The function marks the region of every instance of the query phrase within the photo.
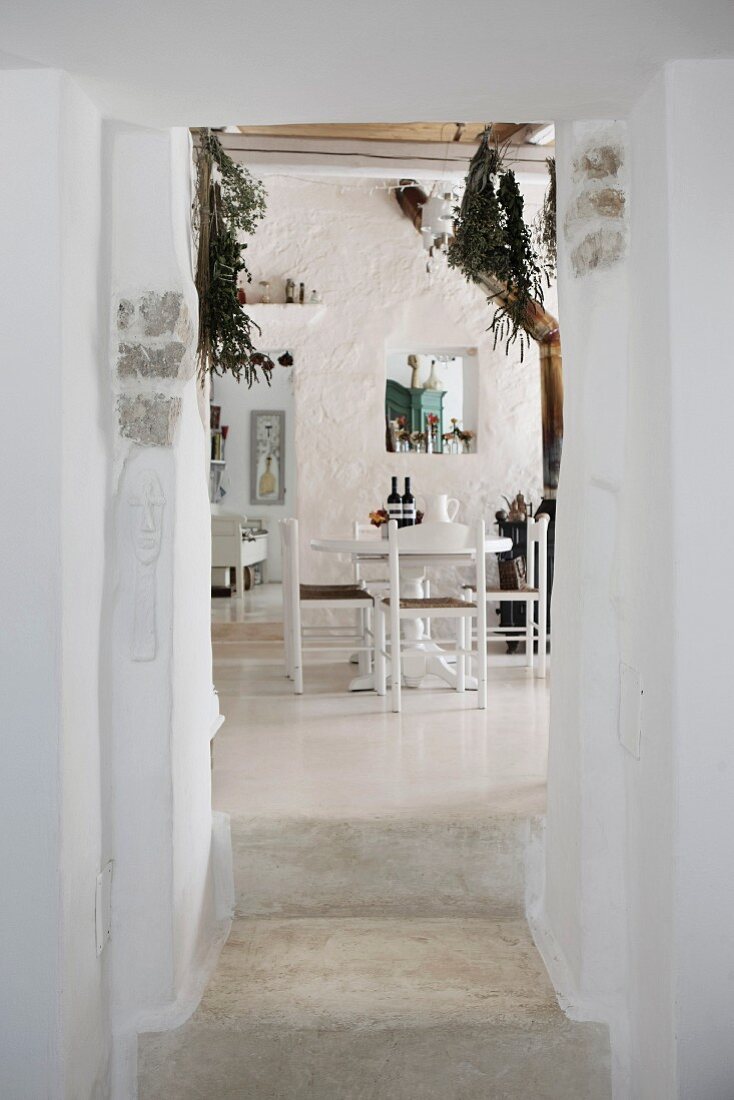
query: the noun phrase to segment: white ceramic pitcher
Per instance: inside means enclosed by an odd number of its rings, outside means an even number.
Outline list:
[[[461,503],[455,498],[451,498],[444,494],[420,494],[417,499],[423,504],[422,510],[424,514],[423,521],[431,523],[438,522],[450,523],[454,521]]]

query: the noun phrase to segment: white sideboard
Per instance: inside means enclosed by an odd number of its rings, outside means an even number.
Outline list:
[[[212,584],[230,587],[229,570],[236,569],[236,589],[239,596],[248,587],[251,580],[251,567],[261,563],[264,571],[268,553],[268,531],[251,530],[244,516],[217,510],[211,516],[212,532]]]

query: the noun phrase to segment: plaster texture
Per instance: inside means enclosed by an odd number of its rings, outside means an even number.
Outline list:
[[[715,607],[699,602],[702,542],[691,533],[691,517],[700,510],[700,486],[731,462],[732,373],[721,369],[720,349],[727,345],[732,251],[730,221],[721,221],[733,154],[714,155],[718,118],[734,105],[734,65],[730,62],[674,63],[652,80],[627,122],[565,125],[558,132],[559,211],[563,217],[580,184],[577,164],[590,147],[624,149],[614,184],[628,189],[629,245],[614,266],[578,274],[560,251],[559,289],[562,309],[567,400],[563,466],[559,493],[554,596],[554,660],[549,765],[545,918],[551,931],[547,957],[565,1002],[584,1018],[611,1019],[616,1095],[621,1100],[690,1097],[723,1100],[732,1095],[734,1064],[729,1023],[734,1013],[731,926],[734,899],[725,838],[732,834],[732,802],[725,792],[731,770],[729,649],[720,612],[733,598],[730,578],[721,578]],[[640,674],[643,690],[639,730],[620,727],[620,667],[622,663]],[[706,531],[715,546],[727,546],[731,538],[732,515],[725,508]],[[640,732],[639,755],[626,751],[620,738]],[[690,161],[692,143],[707,154]]]
[[[259,279],[271,280],[271,295],[282,300],[285,280],[290,277],[323,295],[322,307],[253,307],[253,317],[263,329],[258,342],[263,348],[290,348],[295,361],[291,369],[295,410],[295,468],[304,583],[346,579],[349,566],[330,555],[314,554],[307,548],[311,537],[344,535],[356,520],[367,523],[369,512],[382,505],[390,489],[390,476],[411,476],[414,493],[447,493],[463,502],[457,519],[470,525],[483,516],[492,523],[503,494],[513,496],[520,488],[535,505],[542,497],[542,472],[539,363],[535,345],[520,364],[518,350],[494,351],[488,327],[493,313],[482,291],[439,261],[432,276],[427,275],[421,237],[401,211],[387,181],[311,179],[264,175],[269,212],[247,247],[255,293]],[[388,454],[385,449],[384,407],[387,353],[391,351],[418,352],[457,347],[477,349],[465,369],[477,372],[477,452],[466,456]],[[526,189],[529,217],[543,198],[543,186]],[[238,395],[227,388],[225,411]],[[260,387],[265,407],[272,407],[266,388]],[[554,290],[548,291],[548,307],[555,309]],[[231,479],[247,475],[232,469]],[[410,371],[406,364],[404,382],[409,383]]]
[[[240,25],[234,17],[226,36],[202,36],[198,4],[185,0],[170,18],[167,11],[146,28],[145,38],[131,39],[131,28],[145,17],[146,5],[138,0],[129,8],[104,9],[92,0],[73,0],[65,10],[50,0],[36,0],[31,15],[22,7],[7,5],[0,22],[5,52],[79,74],[106,114],[131,119],[145,125],[181,126],[209,119],[267,123],[372,121],[382,119],[554,119],[616,117],[628,111],[653,71],[670,58],[732,56],[734,33],[728,5],[717,0],[700,0],[693,12],[688,0],[642,0],[633,7],[611,8],[601,0],[568,0],[559,15],[523,45],[523,76],[518,80],[516,12],[510,7],[490,8],[473,0],[458,0],[451,17],[466,33],[447,34],[445,4],[430,0],[421,7],[419,26],[414,8],[380,0],[363,9],[320,1],[307,8],[289,7],[287,21],[278,7],[265,8],[254,25]],[[271,47],[277,41],[284,79],[273,80]],[[544,17],[546,6],[534,3],[523,9],[526,20]],[[438,80],[431,59],[439,55],[448,80]],[[242,81],[242,57],[248,55],[248,81]],[[78,26],[85,26],[85,49],[79,48]],[[236,15],[237,6],[227,4],[222,13]]]
[[[104,722],[109,734],[106,763],[111,785],[109,830],[114,842],[113,936],[109,945],[113,1028],[112,1097],[124,1100],[135,1094],[137,1032],[181,1018],[195,1006],[223,934],[214,867],[223,873],[227,861],[225,829],[212,826],[209,737],[218,710],[212,688],[209,625],[210,538],[206,456],[208,439],[200,412],[194,369],[197,305],[191,265],[190,208],[190,138],[186,131],[163,133],[115,124],[110,126],[112,197],[110,280],[107,290],[110,411],[115,413],[112,431],[111,521],[106,564],[107,677]]]
[[[0,599],[4,627],[0,633],[3,763],[0,776],[3,894],[0,921],[0,1096],[12,1098],[105,1096],[109,1088],[110,1028],[107,957],[96,956],[94,920],[95,876],[111,852],[103,826],[107,787],[100,696],[105,667],[99,634],[104,605],[108,448],[105,384],[99,357],[106,320],[104,276],[100,271],[103,141],[101,117],[91,100],[65,75],[55,71],[0,71],[0,194],[4,215],[0,222],[0,355],[7,408],[24,409],[23,416],[8,416],[0,437],[2,509]]]

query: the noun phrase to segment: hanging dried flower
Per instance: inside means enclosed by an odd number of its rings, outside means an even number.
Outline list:
[[[540,263],[524,218],[524,201],[513,171],[504,167],[502,150],[491,141],[491,128],[486,128],[482,135],[479,146],[470,164],[463,201],[456,212],[455,233],[448,255],[449,264],[461,270],[469,281],[481,282],[483,276],[491,276],[502,283],[504,290],[501,296],[493,295],[487,300],[496,307],[490,327],[497,342],[504,342],[506,353],[515,341],[519,341],[521,361],[531,340],[526,330],[528,311],[543,301]]]
[[[238,299],[238,278],[242,273],[248,282],[252,280],[244,259],[245,245],[238,235],[253,233],[265,213],[265,193],[262,183],[253,179],[245,168],[234,163],[210,129],[197,133],[195,147],[197,182],[193,222],[198,238],[196,285],[199,298],[199,331],[197,352],[200,378],[207,373],[216,375],[231,374],[239,381],[244,378],[249,386],[259,380],[258,367],[268,382],[273,366],[272,360],[254,351],[253,332],[261,333],[258,325],[247,315]]]

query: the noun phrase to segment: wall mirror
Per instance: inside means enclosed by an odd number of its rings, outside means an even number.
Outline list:
[[[386,390],[385,395],[386,449],[391,452],[407,452],[443,455],[448,454],[468,454],[476,450],[478,397],[478,378],[476,348],[436,348],[409,350],[388,350],[386,358]]]

